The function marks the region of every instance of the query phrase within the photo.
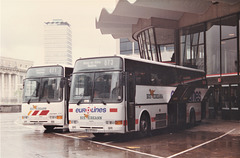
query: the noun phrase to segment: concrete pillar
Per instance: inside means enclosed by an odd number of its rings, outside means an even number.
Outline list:
[[[15,91],[19,90],[18,89],[18,77],[16,73],[15,78]]]
[[[4,86],[5,88],[4,79],[4,73],[2,73],[1,76],[1,95],[0,100],[1,98],[0,103],[3,104],[3,99],[5,95],[4,94]]]
[[[16,74],[15,78],[16,77],[15,85],[16,83],[16,88],[15,88],[17,92],[17,103],[20,103],[20,96],[21,98],[20,93],[20,88],[19,83],[20,85],[19,80],[19,74]]]
[[[22,103],[22,97],[23,87],[23,83],[21,81],[21,77],[19,72],[17,76],[18,78],[18,84],[19,98],[18,96],[19,100],[18,99],[19,103]]]
[[[17,75],[16,73],[14,76],[14,91],[15,97],[17,100],[16,99],[17,104],[19,99],[17,98],[19,97],[18,92],[18,84],[17,80],[18,82],[17,78],[18,80]]]
[[[8,80],[9,82],[8,87],[7,87],[9,91],[8,92],[8,103],[11,103],[11,100],[12,96],[11,98],[12,94],[12,81],[11,76],[13,75],[9,74],[8,76]]]

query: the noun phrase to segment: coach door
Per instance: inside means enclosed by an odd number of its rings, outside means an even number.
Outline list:
[[[127,101],[127,119],[128,131],[135,130],[135,93],[136,87],[135,82],[135,78],[133,73],[127,73],[126,81],[127,85],[126,83],[127,87],[126,90],[127,90],[126,94],[127,96],[126,95]]]
[[[168,114],[169,118],[168,122],[170,126],[179,125],[184,125],[186,122],[186,104],[189,98],[192,94],[194,92],[194,88],[189,86],[183,85],[179,85],[173,94],[169,102],[168,107]]]
[[[176,126],[178,123],[179,117],[178,112],[179,114],[179,106],[181,106],[182,105],[180,101],[183,94],[186,88],[184,86],[180,85],[179,85],[172,95],[172,96],[169,102],[168,107],[168,122],[169,126]]]

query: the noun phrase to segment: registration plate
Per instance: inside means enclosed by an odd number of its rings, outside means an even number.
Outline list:
[[[38,122],[34,122],[34,125],[42,125],[44,123]]]
[[[97,132],[97,130],[95,129],[85,129],[85,132]]]

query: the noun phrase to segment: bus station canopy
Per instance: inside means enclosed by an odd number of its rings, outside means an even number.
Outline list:
[[[163,19],[168,20],[179,21],[183,15],[187,13],[190,14],[194,14],[201,15],[208,11],[209,7],[215,4],[231,5],[232,6],[239,2],[240,0],[119,0],[116,5],[112,12],[104,8],[101,11],[100,15],[96,21],[96,28],[100,30],[102,34],[111,34],[115,39],[122,38],[127,38],[133,41],[133,35],[136,31],[133,29],[134,25],[137,25],[140,19],[148,19],[152,18]]]

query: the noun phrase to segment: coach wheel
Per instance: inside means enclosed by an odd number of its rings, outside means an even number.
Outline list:
[[[141,136],[146,137],[144,136],[149,136],[150,134],[150,121],[149,117],[145,114],[141,116],[140,123],[140,132]]]
[[[103,133],[93,133],[93,135],[97,138],[103,137],[105,134]]]
[[[195,126],[196,122],[195,114],[194,110],[191,110],[190,115],[190,127],[191,127]]]

